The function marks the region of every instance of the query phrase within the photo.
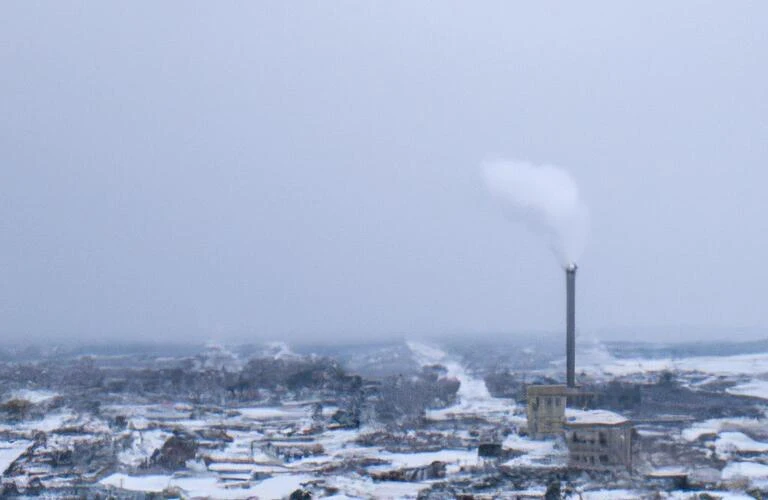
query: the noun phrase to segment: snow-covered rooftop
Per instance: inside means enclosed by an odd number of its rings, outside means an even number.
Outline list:
[[[629,422],[629,420],[621,415],[607,410],[588,410],[566,409],[565,419],[567,424],[588,425],[592,424],[601,425],[616,425]]]

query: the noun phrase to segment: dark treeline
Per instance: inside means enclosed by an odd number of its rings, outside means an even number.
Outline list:
[[[17,418],[26,416],[24,402],[10,396],[16,389],[33,389],[57,392],[60,403],[80,410],[96,413],[102,404],[125,402],[158,401],[181,402],[201,405],[239,406],[248,404],[267,405],[310,400],[326,402],[340,408],[334,418],[340,426],[357,426],[365,419],[372,419],[389,424],[414,425],[423,419],[427,409],[444,407],[455,402],[460,381],[446,377],[445,369],[438,365],[424,368],[416,374],[394,375],[372,380],[350,373],[332,358],[315,356],[255,357],[242,364],[219,353],[211,358],[204,354],[193,357],[173,359],[163,358],[152,363],[143,358],[133,366],[123,358],[117,363],[110,363],[108,358],[87,356],[63,361],[48,360],[0,364],[0,382],[6,394],[5,404],[0,407],[7,415]]]

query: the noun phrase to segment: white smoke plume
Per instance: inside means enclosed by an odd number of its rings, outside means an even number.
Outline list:
[[[589,224],[589,211],[580,196],[578,186],[568,172],[559,167],[548,165],[536,165],[523,161],[495,161],[483,164],[483,172],[488,189],[501,204],[507,216],[525,224],[534,232],[543,236],[563,267],[567,268],[576,263],[584,250]]]

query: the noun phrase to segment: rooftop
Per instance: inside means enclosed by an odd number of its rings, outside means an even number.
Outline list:
[[[619,425],[629,423],[629,420],[621,415],[607,410],[588,410],[566,409],[565,419],[565,423],[571,425]]]

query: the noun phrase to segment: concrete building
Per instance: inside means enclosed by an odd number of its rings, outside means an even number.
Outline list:
[[[623,416],[609,411],[601,410],[582,411],[570,409],[566,411],[563,427],[565,439],[569,450],[569,467],[591,470],[614,470],[631,469],[632,463],[632,434],[633,430],[631,422]]]
[[[540,439],[551,436],[556,436],[562,433],[566,407],[569,390],[565,385],[532,385],[527,387],[527,419],[529,435],[536,439]]]

